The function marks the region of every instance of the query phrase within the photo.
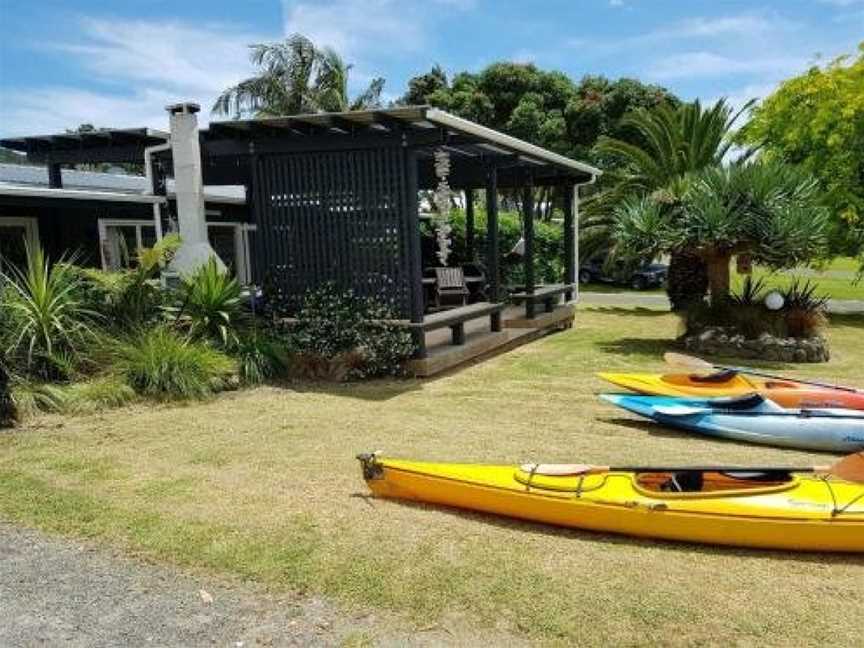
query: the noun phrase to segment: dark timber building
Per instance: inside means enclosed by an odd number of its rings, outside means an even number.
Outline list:
[[[201,176],[208,190],[220,185],[244,186],[247,219],[256,230],[249,253],[249,279],[278,293],[285,303],[297,302],[307,290],[328,281],[390,304],[399,319],[412,328],[418,346],[418,372],[431,373],[470,357],[511,343],[522,332],[501,330],[503,326],[533,332],[572,321],[571,301],[576,291],[578,186],[593,182],[600,173],[597,169],[431,107],[419,106],[383,110],[216,122],[200,132]],[[435,171],[435,152],[447,151],[450,161],[449,185],[454,191],[464,192],[468,251],[484,269],[482,299],[447,310],[431,313],[425,291],[432,279],[425,275],[421,238],[420,191],[433,190],[439,181]],[[100,134],[102,142],[38,138],[3,140],[2,145],[26,152],[29,158],[48,163],[51,178],[59,177],[58,163],[141,160],[147,147],[155,146],[149,130],[130,136]],[[556,186],[563,214],[564,240],[563,276],[553,284],[539,285],[534,272],[534,188]],[[519,195],[523,213],[523,286],[501,286],[498,210],[500,192]],[[150,199],[167,193],[165,178],[172,173],[170,148],[166,145],[146,162],[152,187]],[[482,196],[487,216],[486,249],[475,249],[474,207]],[[507,303],[523,304],[524,315],[511,308],[502,314]],[[482,330],[465,324],[488,319],[489,325]],[[198,107],[182,104],[174,110],[196,111]],[[437,329],[452,333],[443,344]],[[430,357],[437,353],[442,357],[437,365]]]

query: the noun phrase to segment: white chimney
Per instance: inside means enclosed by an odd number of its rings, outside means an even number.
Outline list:
[[[182,275],[190,275],[214,257],[222,272],[226,270],[225,265],[208,243],[198,123],[196,114],[200,109],[200,105],[193,103],[180,103],[165,107],[170,116],[170,138],[173,160],[176,201],[179,231],[183,243],[169,266],[169,271]]]

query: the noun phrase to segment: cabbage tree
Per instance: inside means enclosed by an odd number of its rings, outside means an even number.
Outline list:
[[[777,269],[794,267],[825,255],[830,223],[828,211],[822,203],[816,179],[801,169],[778,162],[757,162],[752,164],[716,165],[688,175],[664,190],[624,200],[614,211],[613,237],[620,249],[627,255],[646,256],[684,251],[698,256],[706,264],[712,303],[718,305],[728,298],[730,284],[730,262],[734,255],[750,255],[753,261]]]

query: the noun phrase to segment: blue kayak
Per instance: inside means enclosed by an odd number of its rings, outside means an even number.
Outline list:
[[[753,443],[809,450],[853,453],[864,448],[864,411],[845,409],[787,409],[757,394],[734,398],[697,399],[629,394],[602,394],[601,398],[631,412],[651,419],[661,424],[706,435]]]

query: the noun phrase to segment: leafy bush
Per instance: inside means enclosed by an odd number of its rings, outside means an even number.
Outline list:
[[[783,290],[784,306],[782,311],[789,337],[812,337],[818,334],[827,323],[826,317],[828,297],[816,294],[817,287],[808,280],[801,282],[796,278],[784,292]]]
[[[0,362],[0,428],[9,427],[18,419],[18,413],[17,408],[12,396],[11,385],[11,380],[8,371],[2,362]]]
[[[220,270],[214,258],[190,277],[184,278],[179,293],[179,305],[171,309],[176,323],[186,328],[192,337],[209,339],[218,342],[225,348],[239,343],[237,329],[246,323],[247,315],[242,302],[242,288],[237,279]]]
[[[158,277],[162,267],[170,262],[180,245],[180,237],[173,233],[164,237],[151,248],[142,248],[137,251],[135,268],[109,272],[87,268],[78,268],[83,280],[83,299],[90,309],[100,312],[112,328],[127,332],[158,320],[166,303],[166,292],[162,290]]]
[[[284,349],[275,340],[268,336],[257,332],[240,337],[231,350],[231,355],[237,360],[240,379],[247,384],[259,384],[270,378],[276,377],[285,373],[287,369],[288,361]]]
[[[778,337],[802,338],[817,336],[826,323],[827,297],[816,295],[816,287],[808,281],[802,282],[796,279],[783,293],[784,305],[780,310],[772,311],[764,305],[765,289],[762,280],[752,281],[748,275],[739,293],[730,295],[726,300],[718,304],[710,304],[704,301],[693,304],[686,311],[687,333],[694,333],[711,326],[731,327],[748,338],[756,338],[765,333]]]
[[[80,274],[70,263],[63,259],[52,265],[40,247],[31,248],[28,243],[26,268],[10,267],[10,275],[3,274],[0,291],[0,309],[4,314],[0,340],[9,365],[27,375],[51,380],[68,378],[74,367],[86,358],[83,352],[94,335],[94,326],[100,315],[82,304],[83,283]]]
[[[340,380],[346,378],[361,378],[397,374],[401,372],[403,361],[412,354],[414,349],[410,334],[406,329],[386,323],[396,317],[389,308],[374,301],[356,296],[350,291],[342,291],[330,283],[306,294],[296,320],[288,332],[291,347],[295,352],[301,371],[310,377]]]
[[[58,413],[62,414],[92,412],[123,405],[133,400],[136,396],[134,390],[127,384],[115,376],[110,375],[83,382],[77,382],[63,385],[25,381],[19,381],[12,389],[12,397],[22,419],[41,413]]]
[[[560,223],[535,221],[534,225],[535,233],[534,253],[535,257],[535,279],[539,282],[554,283],[563,281],[563,259],[564,251],[563,228]],[[507,256],[522,236],[522,220],[518,212],[502,211],[499,215],[499,247],[501,256],[499,263],[503,285],[516,285],[524,282],[524,267],[521,261]],[[452,254],[449,264],[453,265],[474,262],[468,255],[466,235],[466,218],[464,210],[453,210],[450,222],[451,226]],[[475,207],[475,254],[482,263],[486,264],[487,228],[487,217],[484,209]],[[426,232],[423,236],[434,239],[434,233]],[[423,260],[428,263],[434,263],[435,259]]]
[[[137,393],[159,398],[203,398],[223,389],[235,368],[234,362],[227,356],[204,343],[195,341],[164,326],[161,326],[140,332],[118,346],[116,366],[119,373]]]

